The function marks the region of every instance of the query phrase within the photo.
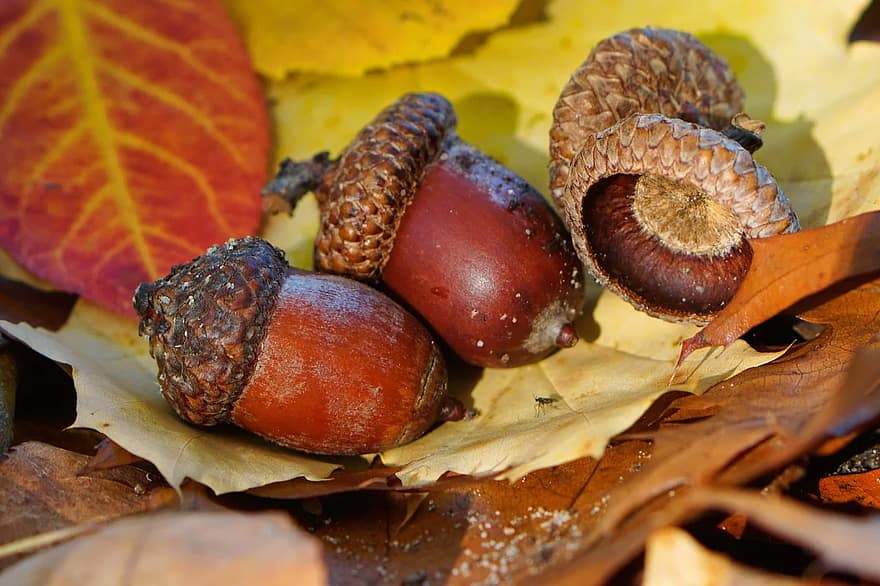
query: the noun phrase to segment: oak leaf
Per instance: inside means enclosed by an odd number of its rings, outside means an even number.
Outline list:
[[[0,128],[0,246],[35,275],[117,311],[133,314],[130,298],[137,283],[164,275],[172,264],[191,259],[212,244],[257,230],[259,219],[259,189],[265,178],[268,146],[268,126],[263,95],[234,26],[216,0],[200,2],[198,8],[182,0],[157,3],[113,3],[106,0],[9,0],[0,4]]]
[[[570,564],[559,569],[557,576],[599,584],[638,554],[654,528],[681,523],[703,510],[706,506],[687,499],[688,490],[696,488],[709,493],[719,486],[740,485],[768,475],[818,448],[827,438],[854,432],[880,416],[880,360],[880,339],[876,335],[880,304],[877,280],[858,286],[831,291],[803,315],[815,322],[828,325],[819,337],[792,350],[773,363],[743,373],[717,385],[700,396],[682,396],[668,405],[658,430],[635,437],[653,439],[654,445],[649,461],[628,481],[606,495],[607,507],[578,545],[579,553]]]

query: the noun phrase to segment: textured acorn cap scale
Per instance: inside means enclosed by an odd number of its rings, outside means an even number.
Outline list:
[[[444,141],[456,124],[455,114],[450,104],[441,96],[434,94],[419,94],[410,99],[399,100],[392,108],[385,109],[370,125],[361,130],[334,165],[332,175],[327,174],[325,189],[314,189],[321,206],[321,226],[315,247],[315,265],[323,270],[364,280],[377,280],[388,261],[405,210],[412,201],[429,162],[439,155]]]

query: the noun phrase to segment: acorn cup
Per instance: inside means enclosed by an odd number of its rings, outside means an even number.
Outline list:
[[[315,243],[314,259],[317,270],[343,275],[379,286],[419,314],[459,357],[475,366],[510,367],[531,363],[578,342],[573,322],[582,310],[584,295],[582,267],[572,248],[566,228],[547,201],[524,180],[455,135],[456,117],[448,100],[436,94],[407,94],[387,108],[358,134],[337,160],[322,152],[309,161],[284,161],[274,181],[264,191],[269,211],[292,210],[302,196],[312,190],[320,206],[321,227]]]
[[[555,108],[551,131],[551,192],[569,227],[577,254],[597,281],[641,310],[666,320],[704,324],[730,300],[751,265],[752,250],[748,240],[796,231],[800,226],[791,205],[768,171],[751,156],[762,143],[763,124],[742,114],[743,93],[727,63],[691,35],[676,31],[650,28],[629,30],[601,41],[563,89]]]
[[[349,279],[290,268],[281,250],[258,238],[246,237],[213,247],[189,263],[173,267],[169,276],[138,286],[133,304],[140,318],[140,334],[149,338],[150,350],[159,367],[158,380],[164,397],[183,420],[204,427],[229,422],[281,445],[312,453],[340,455],[378,452],[414,440],[440,420],[459,418],[465,413],[458,402],[447,397],[447,372],[442,354],[424,326],[395,302],[373,289]]]

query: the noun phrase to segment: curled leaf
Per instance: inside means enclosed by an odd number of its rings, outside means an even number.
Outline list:
[[[694,350],[709,346],[727,346],[755,326],[804,298],[847,278],[880,271],[880,212],[871,212],[842,220],[830,225],[801,232],[750,241],[754,254],[749,271],[732,299],[703,330],[683,342],[680,360],[685,358]]]

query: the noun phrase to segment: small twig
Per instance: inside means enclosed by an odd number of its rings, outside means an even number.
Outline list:
[[[280,164],[279,171],[271,182],[264,187],[261,193],[264,197],[264,211],[271,213],[285,212],[292,213],[300,199],[308,193],[317,189],[321,185],[324,175],[337,163],[329,159],[329,153],[325,151],[317,154],[310,160],[304,161],[294,161],[290,159],[286,159]]]

